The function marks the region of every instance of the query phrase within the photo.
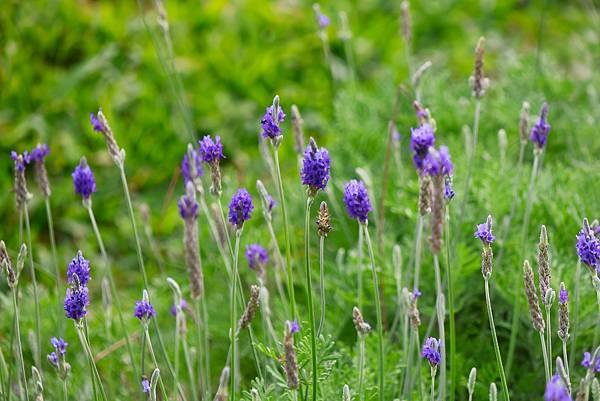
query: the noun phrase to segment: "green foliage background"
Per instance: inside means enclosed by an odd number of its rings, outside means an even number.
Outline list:
[[[384,286],[388,320],[392,320],[395,295],[390,249],[395,242],[402,246],[405,272],[410,275],[416,216],[417,184],[408,149],[409,129],[415,125],[404,41],[399,34],[400,2],[368,0],[324,2],[320,7],[333,21],[327,32],[332,50],[331,69],[325,62],[310,3],[302,1],[171,1],[166,4],[167,37],[163,35],[154,2],[34,1],[0,1],[0,236],[14,253],[18,248],[18,218],[13,201],[11,149],[22,151],[44,141],[52,148],[47,163],[53,190],[52,200],[61,269],[80,248],[96,265],[101,263],[85,211],[73,192],[69,174],[84,154],[97,175],[98,191],[92,200],[126,306],[142,296],[133,243],[118,176],[101,139],[89,126],[89,112],[102,107],[127,155],[126,166],[135,203],[148,202],[152,212],[152,226],[169,274],[184,284],[186,279],[176,198],[183,192],[178,167],[187,143],[206,134],[220,134],[225,146],[224,200],[239,186],[247,186],[255,196],[254,180],[263,178],[273,195],[276,189],[258,149],[259,119],[276,92],[286,112],[296,103],[304,116],[306,133],[328,147],[332,156],[332,189],[339,202],[343,183],[356,175],[355,168],[365,168],[372,179],[372,196],[379,202],[388,123],[398,85],[405,85],[398,99],[397,125],[401,135],[403,166],[392,170],[385,205],[385,237],[376,245]],[[463,127],[472,125],[473,103],[467,81],[473,67],[473,50],[479,36],[486,36],[485,70],[492,84],[483,101],[480,137],[469,201],[458,231],[451,234],[457,245],[453,270],[456,283],[459,392],[464,396],[466,377],[472,365],[479,368],[477,398],[485,399],[489,382],[498,380],[483,296],[483,283],[479,269],[479,245],[472,237],[473,227],[491,213],[500,226],[511,206],[518,148],[518,119],[522,101],[529,101],[535,114],[544,100],[549,101],[552,130],[537,187],[525,256],[520,252],[520,231],[532,154],[531,144],[527,147],[524,175],[518,186],[518,203],[507,243],[497,246],[503,263],[495,266],[492,293],[502,352],[506,356],[513,299],[518,296],[525,311],[525,299],[520,278],[522,258],[535,259],[538,225],[547,224],[551,244],[555,289],[561,280],[573,289],[575,264],[574,238],[584,217],[597,218],[600,139],[596,133],[600,117],[600,18],[594,1],[426,1],[411,4],[413,31],[412,57],[413,69],[428,59],[434,64],[422,80],[422,99],[437,121],[439,143],[448,144],[456,166],[454,181],[459,205],[465,178],[466,154]],[[342,384],[355,382],[355,336],[350,313],[355,302],[356,225],[334,209],[334,231],[327,240],[328,331],[335,340],[337,362],[324,386],[324,399],[340,398]],[[207,229],[202,229],[201,246],[208,283],[209,311],[215,311],[211,322],[213,378],[216,382],[227,348],[227,315],[216,313],[227,304],[226,279]],[[514,372],[508,380],[516,401],[541,396],[544,379],[538,339],[523,312]],[[302,263],[303,197],[288,117],[281,157],[290,205],[300,305],[304,305]],[[54,285],[43,201],[31,176],[30,187],[34,195],[30,205],[34,243],[33,251],[44,293],[43,310],[55,311]],[[116,400],[138,391],[126,365],[115,369],[127,355],[121,349],[98,364]],[[598,313],[589,280],[581,281],[580,350],[591,348]],[[167,332],[174,324],[167,312],[172,298],[146,242],[145,255],[151,269],[162,329]],[[103,331],[99,279],[92,285],[92,344],[97,352],[110,346],[116,339]],[[434,283],[429,251],[425,252],[422,306],[425,330],[434,304]],[[70,324],[66,330],[73,370],[72,391],[87,380],[75,333]],[[7,360],[10,301],[4,282],[0,296],[0,344]],[[401,357],[398,341],[388,345],[389,399],[395,395]],[[343,43],[339,37],[339,11],[348,13],[354,67],[348,64]],[[244,235],[246,244],[266,239],[267,232],[258,209]],[[33,328],[33,306],[29,286],[23,287],[23,331]],[[368,391],[375,392],[375,336],[369,339]],[[58,326],[54,311],[44,319],[44,355]],[[254,377],[247,343],[243,347],[244,386]],[[504,166],[501,162],[497,131],[504,127],[509,141]],[[286,317],[279,307],[274,308],[278,331]],[[375,322],[373,305],[365,305],[366,319]],[[346,259],[336,264],[338,248],[348,249]],[[47,374],[47,393],[56,391],[52,375]],[[255,280],[251,271],[242,272],[247,285]],[[316,270],[317,243],[312,244]],[[131,318],[131,331],[138,326]]]

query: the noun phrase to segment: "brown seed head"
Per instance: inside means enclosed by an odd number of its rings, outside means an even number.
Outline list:
[[[321,237],[327,237],[328,233],[331,232],[332,228],[330,222],[330,217],[327,205],[324,200],[320,205],[320,206],[316,221],[318,233]]]
[[[523,268],[524,273],[524,277],[525,291],[527,297],[529,308],[531,318],[534,329],[543,334],[545,328],[545,324],[542,315],[538,300],[538,298],[534,281],[534,274],[528,261],[525,260]]]

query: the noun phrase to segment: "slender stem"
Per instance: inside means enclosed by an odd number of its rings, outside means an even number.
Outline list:
[[[237,346],[236,323],[237,294],[236,289],[238,273],[238,265],[240,241],[242,231],[241,227],[236,230],[235,246],[234,250],[232,279],[230,285],[230,332],[231,354],[231,362],[232,368],[230,372],[230,401],[235,401],[236,381],[236,350]]]
[[[211,395],[212,391],[210,380],[210,374],[211,370],[210,365],[210,352],[209,341],[210,337],[209,330],[209,323],[208,319],[209,317],[207,309],[205,293],[201,300],[202,306],[203,327],[204,353],[204,360],[205,388],[205,392]]]
[[[408,351],[405,352],[405,366],[404,373],[402,394],[401,399],[403,400],[412,398],[412,376],[411,371],[414,349],[415,340],[415,336],[417,329],[411,326],[410,334],[410,338],[408,342]]]
[[[527,242],[527,236],[535,187],[535,182],[538,174],[539,166],[540,154],[535,151],[532,170],[527,192],[526,201],[526,207],[521,234],[521,246],[520,255],[523,257],[525,253]],[[509,344],[509,349],[507,359],[507,374],[510,374],[515,351],[518,332],[519,328],[520,312],[520,306],[521,304],[518,297],[514,297],[513,306],[513,312],[511,328],[511,334]],[[515,287],[520,276],[516,275],[515,274]]]
[[[123,331],[123,335],[130,360],[134,361],[134,355],[123,315],[119,296],[113,275],[112,270],[100,231],[90,202],[84,201],[84,205],[88,211],[90,221],[98,243],[105,267],[105,273],[109,281],[113,299],[115,300],[119,322]],[[134,363],[132,363],[133,374],[136,381],[140,377]]]
[[[196,324],[196,345],[198,356],[202,350],[207,353],[206,349],[203,350],[204,346],[203,335],[203,328],[204,322],[203,317],[201,313],[201,299],[195,299],[194,302],[196,318],[195,320]],[[192,395],[194,400],[198,400],[198,393],[195,382],[197,378],[193,374],[193,369],[191,366],[187,368],[189,369],[191,374],[190,379],[192,381],[191,385],[192,389]],[[198,359],[198,371],[201,382],[202,387],[206,388],[206,378],[204,370],[202,365],[202,359],[200,356]],[[184,357],[189,358],[189,356],[187,355]]]
[[[87,340],[81,323],[75,323],[79,338],[83,348],[87,355],[94,375],[99,388],[101,397],[105,401],[109,401],[107,396],[100,376],[96,365],[94,359],[93,353]]]
[[[562,341],[562,346],[563,356],[564,366],[568,377],[569,376],[570,378],[570,370],[568,360],[567,343],[566,341]]]
[[[358,247],[357,258],[358,256],[358,261],[357,265],[358,269],[357,276],[357,288],[358,308],[362,310],[363,306],[363,263],[364,257],[363,253],[364,245],[364,237],[363,230],[359,227]]]
[[[92,362],[87,358],[88,360],[88,365],[90,370],[90,374],[92,383],[93,398],[94,400],[98,400],[97,388],[97,383],[96,376],[94,372],[94,368]],[[87,321],[85,318],[83,321],[83,327],[85,339],[89,342],[89,337]],[[87,357],[87,353],[84,347],[84,352],[85,352]]]
[[[28,253],[34,298],[35,305],[36,328],[35,332],[36,336],[36,348],[34,354],[34,360],[41,373],[42,369],[41,362],[41,330],[40,307],[36,276],[33,259],[33,253],[31,233],[28,209],[26,205],[23,208],[25,220],[28,245]]]
[[[541,331],[539,333],[543,355],[545,371],[546,382],[548,383],[550,380],[550,375],[551,377],[550,371],[548,352],[546,346],[546,342],[544,337],[544,333],[545,332]]]
[[[435,401],[435,377],[436,373],[435,371],[436,369],[432,367],[431,370],[431,401]],[[443,398],[439,398],[442,399],[443,401]]]
[[[379,356],[378,361],[378,376],[379,400],[384,401],[384,373],[383,369],[384,365],[384,350],[383,337],[382,316],[379,285],[377,276],[374,253],[368,230],[367,221],[361,223],[361,226],[364,232],[366,242],[370,257],[372,274],[374,295],[377,319],[378,349]]]
[[[317,337],[320,337],[322,330],[324,326],[325,318],[326,303],[325,294],[325,285],[324,262],[324,248],[325,236],[320,236],[319,241],[319,249],[320,275],[320,296],[321,300],[320,311],[320,317],[319,324],[317,332]]]
[[[174,348],[174,374],[175,372],[173,387],[173,393],[175,394],[177,391],[177,384],[179,380],[179,372],[180,350],[179,348],[181,340],[181,332],[182,318],[183,312],[178,305],[175,305],[176,311],[175,319],[176,321],[175,325]],[[142,373],[143,371],[143,362],[142,364]],[[143,342],[145,338],[145,334],[143,340]]]
[[[552,338],[551,321],[551,305],[547,305],[545,306],[546,314],[546,345],[548,353],[549,363],[549,372],[553,372],[552,365],[553,356],[552,349],[552,343],[551,336]]]
[[[231,275],[231,260],[228,251],[225,250],[220,238],[216,224],[212,217],[205,199],[203,192],[200,192],[200,203],[201,207],[209,225],[210,230],[214,240],[217,245],[220,254],[226,268],[226,271],[229,276]]]
[[[454,401],[455,397],[457,377],[456,376],[456,344],[455,321],[454,290],[454,286],[452,274],[450,247],[450,208],[448,204],[446,207],[445,237],[446,259],[446,276],[448,288],[449,308],[449,325],[450,347],[450,356],[449,360],[450,364],[450,401]]]
[[[414,272],[413,280],[414,286],[413,290],[419,288],[420,269],[421,265],[422,241],[422,237],[424,222],[424,216],[418,213],[417,221],[417,225],[415,241]]]
[[[314,197],[308,196],[306,203],[305,218],[305,230],[304,234],[305,246],[305,250],[304,254],[305,258],[305,263],[307,287],[307,296],[309,319],[311,330],[311,350],[312,372],[312,400],[317,401],[318,385],[317,379],[318,375],[317,365],[316,334],[312,288],[312,286],[310,259],[310,215],[311,207],[314,201]]]
[[[66,379],[64,379],[63,381],[62,379],[62,383],[63,399],[64,401],[68,401],[68,392]]]
[[[441,345],[440,347],[441,355],[441,362],[439,392],[440,400],[445,400],[446,372],[446,354],[445,327],[444,295],[443,292],[441,278],[441,272],[438,255],[434,253],[433,256],[434,266],[436,282],[437,298],[436,302],[437,306],[437,317],[439,337]]]
[[[577,334],[579,331],[579,316],[580,294],[581,265],[581,261],[579,259],[576,266],[575,279],[574,299],[573,324],[573,329],[571,335],[571,355],[577,355]],[[573,365],[574,361],[572,358],[570,367],[568,369],[573,370]]]
[[[190,359],[190,352],[188,346],[187,339],[186,341],[185,337],[182,343],[184,355],[184,358],[189,377],[192,394],[194,400],[199,400],[198,396],[198,392],[196,384],[196,377],[194,373],[193,365]]]
[[[17,298],[16,287],[11,290],[13,297],[13,304],[15,320],[15,331],[18,357],[21,370],[22,378],[24,385],[25,396],[27,401],[29,401],[29,396],[27,382],[27,377],[24,362],[23,353],[20,330],[19,313]]]
[[[468,192],[472,175],[473,163],[477,148],[480,115],[481,109],[481,103],[480,99],[476,98],[475,101],[475,105],[473,127],[472,133],[473,135],[467,162],[467,174],[464,188],[463,193],[463,197],[461,203],[461,212],[459,216],[464,216],[464,214],[468,199]],[[462,217],[459,217],[459,225],[461,222]]]
[[[144,330],[146,341],[148,348],[148,350],[150,354],[155,368],[158,368],[158,365],[153,347],[150,337],[147,324],[144,324]],[[161,389],[164,401],[169,399],[167,394],[165,385],[164,384],[161,376],[159,374],[159,386]]]
[[[217,198],[218,206],[220,213],[221,222],[223,231],[226,238],[227,243],[230,255],[234,256],[233,255],[233,249],[231,241],[229,234],[228,227],[225,217],[224,210],[222,206],[221,198],[219,195]]]
[[[63,332],[63,325],[64,319],[62,319],[63,310],[63,306],[60,297],[61,292],[62,294],[61,285],[61,280],[60,271],[58,265],[58,259],[57,255],[55,238],[53,221],[50,201],[50,197],[45,197],[45,205],[47,217],[49,236],[50,240],[54,266],[55,274],[57,295],[58,305],[58,322],[59,332]]]
[[[289,305],[282,284],[281,280],[280,269],[285,271],[285,264],[273,227],[272,222],[270,218],[265,217],[265,219],[270,236],[275,249],[276,256],[280,266],[274,269],[276,286],[284,309],[285,315],[289,317]]]
[[[277,147],[272,143],[274,157],[276,177],[277,177],[278,190],[281,203],[284,233],[286,248],[286,250],[287,285],[288,289],[292,319],[297,319],[297,312],[294,289],[293,276],[293,271],[291,257],[291,249],[289,231],[287,212],[284,189],[281,175],[278,151]]]
[[[502,388],[505,396],[505,401],[510,401],[510,395],[508,389],[505,373],[499,347],[493,315],[491,302],[490,298],[489,283],[489,279],[484,279],[485,287],[486,304],[489,320],[490,327],[496,358],[498,370],[500,375]]]
[[[359,350],[358,367],[359,371],[358,382],[358,392],[360,401],[364,401],[364,393],[363,389],[364,377],[365,352],[365,336],[361,334],[358,335],[359,343]]]

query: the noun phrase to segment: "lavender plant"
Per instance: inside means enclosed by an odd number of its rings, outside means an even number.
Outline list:
[[[326,302],[325,289],[325,276],[324,247],[325,239],[332,229],[327,203],[323,201],[320,206],[316,221],[318,236],[319,234],[319,251],[320,281],[320,315],[319,324],[317,332],[317,337],[320,337],[325,321]]]
[[[365,398],[363,387],[364,379],[365,357],[365,336],[372,331],[371,325],[365,322],[361,312],[357,307],[354,307],[352,313],[353,317],[353,321],[357,334],[359,342],[359,348],[358,367],[359,371],[358,378],[358,392],[360,400],[363,401]]]
[[[56,371],[58,377],[62,384],[63,398],[64,401],[68,400],[67,380],[71,370],[71,366],[66,360],[66,351],[68,343],[59,337],[52,337],[50,341],[54,349],[47,357],[48,361]]]
[[[438,366],[441,362],[442,357],[439,351],[440,347],[440,340],[429,336],[426,340],[422,349],[421,356],[426,359],[429,363],[430,367],[431,381],[431,391],[430,393],[431,401],[435,401],[435,378]]]

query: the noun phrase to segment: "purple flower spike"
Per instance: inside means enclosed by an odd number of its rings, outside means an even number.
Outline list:
[[[441,360],[441,355],[439,351],[440,343],[436,338],[430,337],[426,339],[423,347],[421,355],[423,358],[427,359],[432,367],[436,367],[440,364]]]
[[[355,180],[352,180],[346,184],[344,188],[344,198],[343,198],[347,211],[351,218],[357,219],[359,222],[363,223],[368,220],[368,213],[373,210],[369,199],[367,191],[363,182]]]
[[[104,125],[96,115],[92,112],[91,114],[90,112],[90,121],[93,128],[96,132],[102,133],[106,131],[106,127]]]
[[[88,165],[85,157],[82,157],[79,164],[75,169],[72,174],[73,181],[75,192],[80,195],[86,200],[90,198],[92,194],[96,192],[96,184],[93,172]]]
[[[191,165],[189,159],[189,152],[186,152],[182,160],[181,165],[181,173],[183,178],[184,186],[186,186],[188,182],[193,181],[198,178],[202,177],[204,172],[202,167],[202,163],[203,159],[199,151],[193,148],[191,152],[194,160],[194,165]],[[192,167],[194,167],[194,176],[192,176]]]
[[[318,190],[324,190],[330,178],[330,158],[327,149],[323,148],[318,148],[316,143],[313,138],[310,138],[310,143],[305,150],[302,168],[301,171],[301,180],[303,185],[307,185],[310,189],[311,196],[314,196]]]
[[[326,15],[322,13],[319,13],[318,18],[317,16],[318,24],[320,29],[324,29],[328,27],[329,26],[331,22],[329,17]]]
[[[252,244],[247,247],[246,252],[246,256],[248,263],[249,267],[254,270],[259,269],[267,264],[269,259],[268,254],[265,248],[264,248],[258,244]]]
[[[245,221],[249,220],[252,212],[254,208],[252,198],[249,193],[246,189],[239,189],[233,196],[229,205],[229,209],[228,218],[230,223],[238,229],[242,227]]]
[[[199,153],[203,161],[208,164],[217,163],[222,159],[224,159],[223,148],[221,141],[220,136],[216,136],[214,141],[209,135],[203,137],[203,139],[199,141]]]
[[[560,289],[559,293],[558,302],[561,304],[566,304],[568,301],[568,291],[565,289]]]
[[[170,313],[172,316],[176,316],[177,314],[177,307],[174,303],[170,309]],[[181,308],[182,312],[187,308],[187,303],[185,299],[181,299],[180,306],[180,310]]]
[[[297,320],[293,320],[290,325],[290,333],[293,334],[298,333],[300,330],[300,326]]]
[[[156,315],[156,311],[152,305],[148,300],[144,299],[140,301],[137,301],[134,310],[134,316],[139,319],[143,321],[147,321]]]
[[[546,385],[544,396],[544,401],[573,401],[563,381],[559,375],[556,373]]]
[[[582,262],[591,268],[600,269],[600,241],[591,228],[587,219],[584,219],[583,226],[577,236],[576,250],[579,257]]]
[[[31,158],[30,153],[26,151],[22,154],[18,154],[17,152],[13,150],[10,155],[12,161],[13,160],[14,161],[16,170],[20,172],[24,172],[25,170],[26,165],[30,163],[31,162]]]
[[[600,373],[600,357],[599,357],[594,361],[590,352],[584,352],[584,356],[581,363],[582,366],[588,369],[593,369],[596,373]]]
[[[84,258],[82,252],[78,251],[77,255],[72,259],[68,266],[67,275],[67,282],[70,284],[76,284],[74,276],[77,276],[80,285],[84,286],[87,285],[90,280],[91,276],[90,271],[90,265],[89,261]]]
[[[56,352],[57,353],[61,355],[65,355],[66,353],[66,349],[68,345],[68,343],[64,341],[65,340],[59,337],[52,337],[50,341]]]
[[[414,299],[415,299],[419,298],[422,294],[422,292],[417,288],[416,287],[413,291],[413,295]]]
[[[421,161],[422,171],[430,175],[439,175],[450,176],[453,172],[453,166],[447,146],[441,146],[438,152],[434,147],[429,147],[427,154]]]
[[[31,151],[30,156],[30,160],[37,162],[43,162],[45,158],[49,153],[49,149],[47,145],[45,144],[39,144]]]
[[[544,103],[541,109],[539,118],[531,130],[530,139],[534,144],[537,150],[543,150],[547,142],[548,135],[551,127],[547,121],[548,111],[548,104]]]
[[[282,131],[280,125],[280,123],[284,121],[286,116],[282,108],[278,106],[278,111],[277,116],[273,116],[273,106],[267,107],[264,115],[260,122],[262,131],[262,137],[267,138],[276,139],[282,135]]]
[[[477,229],[474,235],[475,237],[480,239],[484,244],[489,246],[495,241],[495,237],[492,232],[492,219],[489,215],[485,223],[479,224],[477,225]]]
[[[141,382],[142,389],[143,393],[150,393],[151,389],[150,384],[150,382],[147,378],[143,378]]]
[[[79,321],[86,316],[87,312],[87,306],[89,305],[89,301],[88,288],[84,286],[74,286],[76,287],[66,289],[66,294],[64,302],[64,308],[66,317],[74,320]]]
[[[444,196],[447,201],[449,201],[455,196],[455,192],[453,188],[452,180],[448,175],[445,179],[444,186]]]
[[[56,352],[52,352],[46,356],[50,364],[56,368],[59,368],[58,356]]]
[[[430,147],[434,146],[435,142],[435,138],[433,129],[430,124],[425,123],[415,129],[411,129],[411,137],[410,146],[413,153],[413,161],[416,168],[420,173],[423,166],[423,160],[427,155]]]
[[[198,215],[199,206],[196,200],[195,195],[195,191],[190,182],[186,188],[186,194],[180,197],[178,204],[179,211],[180,215],[184,220],[189,219],[195,220]]]

